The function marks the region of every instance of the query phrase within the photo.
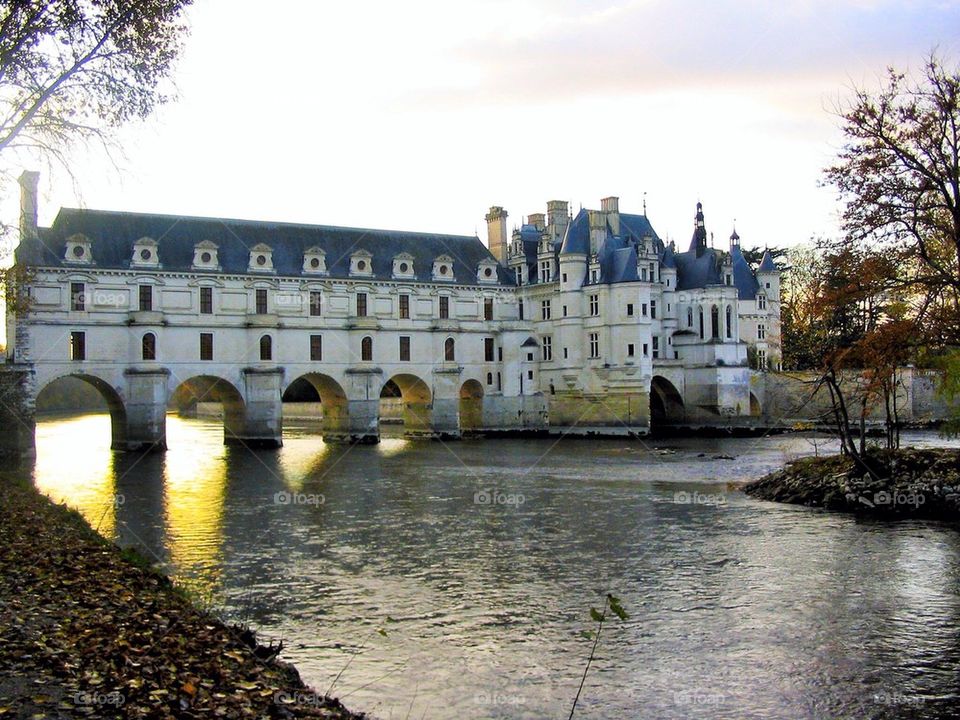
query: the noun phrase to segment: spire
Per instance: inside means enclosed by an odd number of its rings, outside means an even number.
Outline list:
[[[699,257],[706,251],[707,234],[705,228],[704,216],[702,208],[702,203],[698,201],[696,206],[695,223],[695,227],[689,250]]]
[[[766,249],[762,257],[761,262],[758,268],[758,272],[778,272],[778,269],[775,264],[770,253],[769,249]]]
[[[740,245],[740,237],[736,230],[735,223],[735,219],[734,222],[732,233],[729,238],[730,242],[730,248],[731,254],[735,249],[739,249]]]

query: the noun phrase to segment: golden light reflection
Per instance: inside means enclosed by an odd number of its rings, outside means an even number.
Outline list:
[[[291,438],[285,438],[280,460],[284,484],[290,492],[297,493],[303,491],[305,479],[319,473],[328,461],[331,451],[331,445],[324,442],[318,436],[303,436]]]
[[[36,428],[36,460],[34,468],[34,482],[38,489],[55,501],[77,509],[92,527],[109,539],[117,539],[116,519],[117,507],[126,500],[117,494],[110,447],[111,437],[111,420],[108,413],[39,421]]]
[[[164,474],[164,510],[165,532],[170,561],[175,565],[184,585],[201,598],[213,600],[221,583],[224,534],[223,519],[227,480],[225,451],[222,440],[222,428],[216,424],[167,415],[168,450],[165,457]]]
[[[377,447],[378,453],[385,457],[390,457],[398,455],[410,449],[412,441],[402,437],[387,437],[381,436],[381,440]]]

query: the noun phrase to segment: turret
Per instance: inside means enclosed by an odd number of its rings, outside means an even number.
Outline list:
[[[695,222],[695,226],[689,250],[699,257],[703,255],[707,248],[707,234],[705,228],[705,224],[702,203],[698,202],[696,206]]]
[[[773,260],[768,248],[762,257],[761,262],[757,270],[756,275],[761,291],[766,294],[768,301],[775,303],[779,302],[780,296],[780,272]]]

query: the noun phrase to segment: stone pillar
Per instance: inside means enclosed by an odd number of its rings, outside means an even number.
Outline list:
[[[443,366],[433,369],[432,407],[429,416],[428,436],[439,439],[460,439],[461,433],[459,420],[460,390],[460,381],[463,367],[457,366]]]
[[[338,439],[361,444],[374,444],[379,442],[379,405],[383,371],[378,366],[346,369],[347,386],[346,390],[348,419],[346,423],[347,430],[343,438],[332,437],[332,441]]]
[[[7,467],[17,467],[23,459],[35,456],[35,398],[33,392],[33,370],[30,365],[12,364],[0,365],[0,435],[0,461]]]
[[[233,432],[225,434],[225,443],[230,444],[240,444],[248,447],[267,448],[277,448],[282,446],[282,407],[281,386],[283,374],[282,368],[245,368],[242,372],[244,383],[244,408],[243,427]]]
[[[123,372],[126,380],[126,430],[122,448],[114,448],[132,451],[161,451],[167,449],[165,432],[167,387],[170,371],[165,368],[153,368],[147,369],[129,368]]]

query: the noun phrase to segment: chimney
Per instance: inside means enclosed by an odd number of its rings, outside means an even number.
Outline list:
[[[527,220],[528,224],[533,226],[542,231],[545,229],[545,217],[543,213],[535,213],[528,216]]]
[[[488,249],[501,265],[506,265],[508,244],[507,241],[507,220],[508,214],[501,206],[492,206],[485,217],[488,227]]]
[[[612,230],[615,235],[620,235],[619,197],[611,196],[601,200],[601,211],[607,215]]]
[[[554,239],[561,239],[566,231],[566,227],[569,222],[568,202],[554,200],[547,203],[548,214],[547,212],[548,226]]]
[[[21,240],[34,238],[38,236],[37,226],[38,220],[38,195],[39,171],[24,171],[19,178],[19,182],[21,190],[20,203],[20,220],[19,227]]]

